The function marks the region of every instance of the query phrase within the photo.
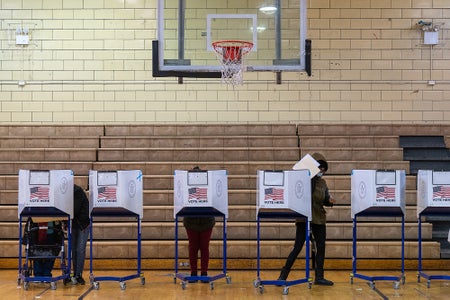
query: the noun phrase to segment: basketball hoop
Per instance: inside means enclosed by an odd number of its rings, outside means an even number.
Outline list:
[[[244,56],[250,52],[253,47],[253,43],[252,42],[236,40],[221,40],[221,41],[212,42],[212,46],[222,67],[221,71],[222,73],[222,82],[233,85],[233,87],[243,82],[243,72],[245,71]]]

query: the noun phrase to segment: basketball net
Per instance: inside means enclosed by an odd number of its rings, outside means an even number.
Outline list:
[[[243,83],[243,74],[246,68],[244,58],[251,50],[253,47],[253,43],[251,42],[235,40],[223,40],[221,41],[217,41],[212,43],[213,48],[217,56],[218,60],[221,65],[222,83],[225,83],[234,87]]]

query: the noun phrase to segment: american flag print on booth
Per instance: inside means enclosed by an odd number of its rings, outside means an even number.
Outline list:
[[[30,190],[30,201],[33,202],[49,202],[49,187],[45,186],[38,186],[34,187],[31,187]]]
[[[98,188],[98,192],[97,201],[102,202],[117,202],[116,191],[117,190],[115,186],[106,186],[104,187],[100,187]]]
[[[376,198],[379,199],[381,198],[386,199],[395,199],[395,194],[396,190],[395,187],[381,186],[376,188]]]
[[[207,200],[207,188],[199,187],[193,187],[188,189],[188,199],[191,200]]]
[[[280,188],[276,188],[270,187],[272,188],[266,188],[264,192],[265,194],[264,200],[281,201],[285,200],[284,199],[284,189]]]
[[[433,189],[433,199],[438,198],[442,199],[443,198],[450,198],[450,186],[445,186],[439,185],[441,186],[434,186]]]

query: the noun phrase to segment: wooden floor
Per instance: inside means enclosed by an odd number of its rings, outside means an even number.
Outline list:
[[[33,299],[87,299],[131,299],[135,300],[144,299],[213,299],[217,300],[226,299],[238,300],[251,299],[312,299],[316,300],[327,299],[339,300],[344,299],[443,299],[450,299],[450,281],[442,280],[431,280],[429,288],[423,277],[418,284],[416,272],[408,271],[405,275],[405,283],[395,290],[393,281],[375,281],[375,285],[371,287],[366,280],[355,278],[350,284],[350,271],[326,271],[326,277],[334,281],[335,285],[331,287],[313,286],[309,289],[306,283],[290,286],[287,295],[283,295],[283,287],[265,284],[262,295],[259,288],[255,288],[256,271],[233,271],[228,274],[231,279],[229,284],[225,278],[214,281],[213,290],[209,284],[201,283],[187,284],[183,290],[180,279],[175,283],[172,271],[144,271],[145,282],[143,286],[139,278],[126,281],[126,288],[122,290],[118,281],[99,281],[99,289],[93,289],[90,285],[78,286],[69,285],[65,286],[61,282],[57,282],[56,289],[52,290],[48,283],[31,283],[26,291],[22,285],[17,285],[17,270],[0,270],[0,299],[16,300]],[[134,274],[127,271],[99,271],[94,273],[95,276],[126,276]],[[375,271],[358,271],[359,274],[370,276],[396,276],[401,275],[392,271],[385,272]],[[278,272],[272,271],[261,271],[260,280],[273,280],[278,276]],[[304,278],[304,271],[293,271],[291,279]],[[446,275],[450,273],[434,272],[432,274]],[[221,273],[211,271],[209,275],[216,275]]]

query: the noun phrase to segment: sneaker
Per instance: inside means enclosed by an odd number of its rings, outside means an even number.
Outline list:
[[[80,276],[78,276],[75,278],[77,283],[81,285],[85,285],[85,280]]]
[[[314,284],[318,285],[331,286],[334,284],[333,282],[324,278],[319,278],[321,279],[316,279],[314,283]]]

